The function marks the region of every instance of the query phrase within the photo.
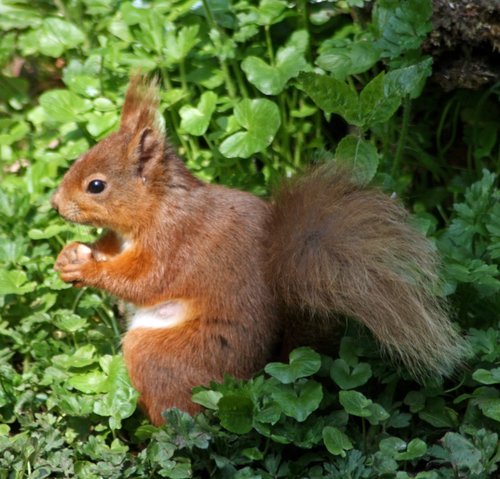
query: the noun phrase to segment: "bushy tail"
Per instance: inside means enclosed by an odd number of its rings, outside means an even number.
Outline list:
[[[327,317],[338,314],[354,318],[366,325],[389,353],[400,357],[414,375],[424,376],[430,373],[450,374],[468,350],[464,341],[454,329],[441,302],[434,295],[438,279],[437,275],[438,261],[433,245],[407,223],[407,212],[395,200],[375,189],[357,186],[351,182],[349,173],[326,163],[305,175],[283,185],[274,197],[274,214],[270,234],[270,264],[273,287],[286,306],[305,310],[310,316]]]

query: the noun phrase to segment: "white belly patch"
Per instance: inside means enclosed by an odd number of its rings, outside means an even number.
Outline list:
[[[170,328],[180,324],[186,320],[186,314],[185,305],[180,301],[170,301],[148,308],[139,308],[135,310],[130,317],[128,330],[140,328],[153,328],[157,329],[166,328]]]

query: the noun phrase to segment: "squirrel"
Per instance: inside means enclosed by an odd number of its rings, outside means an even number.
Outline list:
[[[139,403],[155,426],[163,423],[162,411],[172,406],[193,414],[202,408],[191,401],[191,389],[230,374],[237,378],[250,378],[275,356],[280,344],[286,349],[323,339],[339,327],[339,317],[352,318],[366,326],[388,353],[401,359],[413,374],[449,375],[462,360],[467,347],[451,323],[441,301],[434,296],[439,263],[433,244],[408,224],[408,214],[399,202],[375,188],[353,183],[350,172],[327,163],[283,183],[269,202],[249,193],[203,182],[192,174],[172,149],[158,120],[159,96],[157,83],[137,74],[131,80],[125,98],[119,129],[94,146],[72,164],[52,198],[52,206],[68,221],[104,228],[107,232],[93,244],[70,243],[60,252],[54,267],[64,282],[103,289],[135,307],[121,346],[132,384],[140,393]]]

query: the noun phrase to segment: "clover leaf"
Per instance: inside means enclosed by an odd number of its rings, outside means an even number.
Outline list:
[[[278,106],[272,101],[265,99],[244,99],[234,107],[234,117],[238,124],[245,130],[234,133],[223,141],[220,146],[220,152],[225,156],[231,158],[236,157],[247,158],[256,153],[265,150],[271,143],[281,124],[280,112]]]

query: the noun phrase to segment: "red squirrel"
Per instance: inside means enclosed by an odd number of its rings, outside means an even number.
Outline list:
[[[102,289],[134,305],[135,309],[121,347],[133,386],[140,392],[140,404],[155,425],[163,423],[162,411],[173,406],[194,414],[200,407],[191,401],[191,389],[230,374],[238,378],[249,378],[272,358],[280,342],[291,348],[335,332],[339,316],[353,318],[366,325],[387,351],[400,358],[415,373],[449,374],[461,359],[466,348],[432,291],[437,280],[437,257],[431,244],[407,223],[407,213],[398,202],[374,188],[357,186],[343,170],[328,163],[285,183],[269,202],[242,191],[202,182],[190,173],[168,142],[158,120],[158,87],[141,76],[133,77],[127,91],[119,129],[98,143],[72,165],[52,198],[52,204],[66,220],[105,228],[108,233],[91,245],[69,243],[58,256],[55,268],[65,282]]]

